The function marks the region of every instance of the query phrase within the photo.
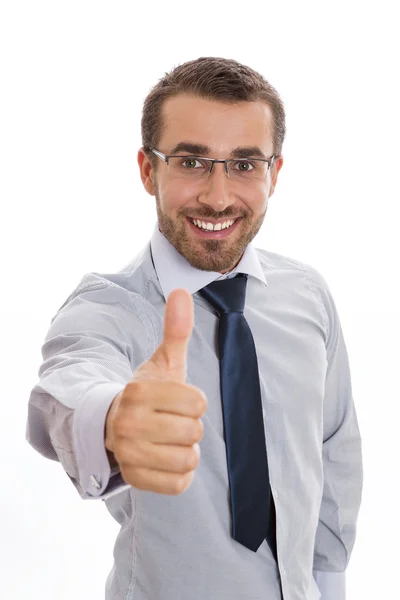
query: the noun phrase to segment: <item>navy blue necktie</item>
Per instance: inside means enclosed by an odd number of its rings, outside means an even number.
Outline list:
[[[270,488],[257,357],[253,337],[249,326],[243,314],[245,302],[247,275],[241,273],[239,277],[215,281],[203,288],[200,293],[217,311],[220,318],[218,336],[221,391],[230,491],[230,503],[232,519],[232,537],[255,553],[265,538],[276,561],[276,522],[274,504]]]

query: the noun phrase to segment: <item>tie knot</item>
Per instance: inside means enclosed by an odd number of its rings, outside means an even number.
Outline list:
[[[247,274],[240,274],[236,277],[215,281],[204,287],[199,293],[216,309],[220,317],[221,315],[233,312],[239,312],[243,313],[245,302],[247,278]]]

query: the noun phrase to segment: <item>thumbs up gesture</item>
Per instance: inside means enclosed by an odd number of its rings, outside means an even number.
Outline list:
[[[203,424],[200,419],[207,407],[207,398],[200,389],[185,383],[186,377],[187,348],[193,327],[193,298],[185,289],[174,289],[168,297],[165,310],[163,340],[149,360],[141,364],[135,371],[131,380],[114,399],[107,414],[105,430],[105,448],[113,453],[125,482],[137,488],[170,495],[179,495],[190,486],[200,459],[200,448],[198,443],[203,436]]]

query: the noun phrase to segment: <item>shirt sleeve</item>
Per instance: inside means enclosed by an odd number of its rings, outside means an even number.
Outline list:
[[[345,600],[345,573],[356,538],[356,524],[361,501],[363,480],[362,447],[360,434],[353,397],[349,361],[338,313],[330,291],[321,275],[322,284],[319,288],[326,315],[326,329],[327,333],[326,346],[327,365],[323,413],[323,445],[322,449],[324,485],[314,549],[313,575],[321,593],[321,600]]]
[[[321,595],[320,596],[320,600],[346,600],[346,583],[345,572],[313,571],[314,578]]]
[[[123,479],[118,468],[111,470],[104,444],[105,424],[106,415],[113,399],[129,382],[136,367],[148,357],[151,333],[146,326],[146,320],[138,305],[144,301],[137,295],[137,301],[120,287],[106,284],[86,285],[66,301],[52,321],[42,348],[43,361],[39,369],[39,381],[32,389],[28,405],[28,416],[26,430],[26,439],[32,447],[45,457],[60,462],[82,499],[105,499],[130,487]]]

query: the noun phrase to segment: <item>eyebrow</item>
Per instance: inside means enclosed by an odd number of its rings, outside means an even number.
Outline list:
[[[186,152],[198,156],[208,156],[212,151],[210,147],[206,145],[187,142],[179,142],[171,151],[170,155],[174,155],[180,152]],[[257,157],[266,159],[267,158],[258,146],[242,146],[234,148],[231,152],[231,158],[240,158]]]

